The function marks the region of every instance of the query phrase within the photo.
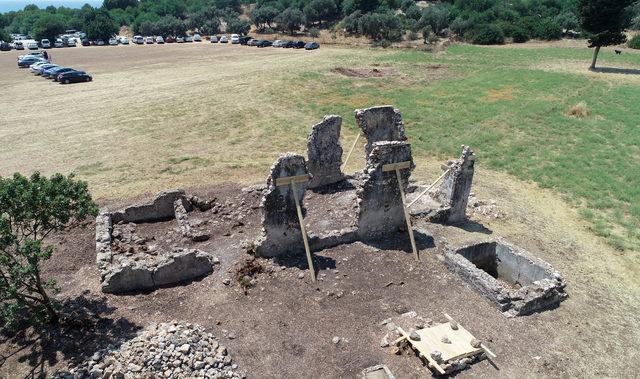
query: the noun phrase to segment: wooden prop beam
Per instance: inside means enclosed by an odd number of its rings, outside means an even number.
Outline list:
[[[302,175],[300,176],[295,176],[279,178],[276,178],[276,186],[281,186],[290,185],[293,191],[297,214],[300,226],[305,250],[312,281],[314,283],[316,283],[315,269],[314,269],[312,257],[308,242],[308,239],[299,200],[296,183],[301,183],[309,181],[309,175]]]
[[[429,366],[435,368],[439,373],[443,375],[446,373],[444,369],[430,356],[431,352],[430,351],[426,351],[411,343],[411,339],[410,339],[408,334],[400,327],[397,327],[397,329],[402,335],[404,337],[410,342],[412,347],[416,348],[422,357],[423,356],[429,362]]]
[[[412,249],[415,259],[419,262],[419,257],[416,245],[408,208],[406,205],[406,200],[404,191],[402,181],[400,170],[403,169],[407,169],[411,167],[411,161],[404,161],[406,162],[401,162],[383,165],[382,167],[382,171],[385,172],[395,171],[400,193],[405,218],[410,239]]]
[[[344,172],[344,168],[345,169],[351,155],[361,135],[361,133],[359,132],[353,144],[348,153],[344,163],[343,164],[340,170]]]
[[[412,201],[407,207],[410,207],[416,202],[431,189],[451,170],[449,169],[448,169],[429,186]]]

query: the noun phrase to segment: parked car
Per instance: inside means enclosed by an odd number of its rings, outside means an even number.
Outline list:
[[[228,43],[228,39],[226,35],[222,35],[219,39],[219,42],[222,43]]]
[[[110,46],[117,46],[118,44],[118,40],[115,38],[110,38],[108,42]]]
[[[28,56],[21,59],[17,62],[19,68],[25,68],[29,67],[33,64],[39,62],[46,62],[43,57],[37,56]]]
[[[42,39],[40,42],[41,47],[44,49],[52,48],[51,47],[51,42],[47,39]]]
[[[294,48],[295,44],[295,42],[293,41],[285,41],[282,47],[287,48]]]
[[[98,39],[95,41],[95,45],[100,46],[104,46],[105,44],[105,43],[102,39]]]
[[[319,44],[316,42],[309,42],[304,46],[305,50],[314,50],[319,48]]]
[[[165,42],[163,37],[159,36],[157,37],[156,38],[156,43],[159,44],[164,44]]]
[[[258,42],[256,46],[260,48],[267,47],[268,47],[272,46],[272,42],[268,40],[262,40]]]
[[[272,47],[282,47],[282,46],[284,42],[285,41],[279,40],[275,40],[274,42],[273,40]]]
[[[63,39],[56,39],[56,41],[54,43],[54,47],[57,48],[63,48],[65,45],[63,41],[61,40]]]
[[[0,51],[9,51],[11,50],[11,46],[10,44],[5,42],[1,42],[0,45]]]
[[[86,38],[85,38],[81,40],[81,45],[84,46],[89,46],[91,45],[90,41]]]
[[[129,43],[129,39],[126,37],[121,37],[120,39],[120,43],[123,45],[128,45]]]
[[[69,47],[76,47],[76,39],[74,38],[69,38],[66,43],[66,46]]]
[[[218,37],[214,35],[212,36],[210,36],[210,43],[218,43],[219,41],[218,42]]]
[[[303,41],[295,41],[293,47],[297,49],[301,49],[305,47],[306,43]]]
[[[252,38],[247,42],[247,46],[256,46],[257,44],[260,40]]]
[[[242,36],[241,38],[240,36],[239,43],[242,45],[247,45],[249,41],[253,39],[252,37],[248,36]]]
[[[172,36],[168,36],[165,38],[165,42],[168,43],[174,43],[175,41],[175,40]]]
[[[202,42],[202,37],[198,34],[194,34],[193,37],[193,41],[196,42]]]
[[[176,38],[176,42],[179,43],[184,43],[185,41],[184,37],[179,36],[179,37]]]
[[[77,71],[75,69],[66,67],[63,67],[56,69],[51,72],[48,77],[50,79],[54,79],[56,82],[57,80],[59,75],[69,72],[73,71]]]
[[[65,84],[81,82],[88,82],[92,81],[92,76],[83,71],[71,71],[58,75],[59,76],[55,79],[62,84]]]
[[[17,50],[24,50],[25,48],[24,43],[21,41],[18,41],[14,42],[14,48]]]
[[[38,44],[34,41],[27,43],[27,48],[30,50],[38,50]]]
[[[58,65],[45,62],[39,62],[32,64],[30,67],[30,71],[36,75],[38,75],[36,76],[42,75],[43,71],[54,67],[57,67]]]
[[[41,58],[43,58],[43,52],[37,51],[39,52],[32,52],[22,55],[18,56],[17,60],[21,60],[27,57],[35,56]]]
[[[191,36],[187,36],[184,38],[184,42],[190,43],[193,42],[193,37]]]
[[[149,36],[145,39],[146,44],[154,44],[155,41],[153,37]]]
[[[141,36],[134,36],[133,38],[133,42],[136,44],[140,44],[138,45],[144,44],[144,38]]]
[[[240,40],[239,42],[239,35],[237,34],[232,34],[231,37],[231,43],[234,44],[239,44]]]
[[[51,67],[43,70],[41,76],[45,78],[51,78],[51,75],[59,70],[66,68],[66,67],[56,65],[53,67]]]

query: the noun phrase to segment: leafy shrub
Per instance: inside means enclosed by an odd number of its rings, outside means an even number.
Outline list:
[[[276,17],[276,21],[280,30],[289,32],[290,35],[293,35],[305,22],[305,17],[303,12],[296,8],[288,8],[283,11]]]
[[[474,28],[471,32],[471,40],[474,44],[487,45],[500,44],[504,43],[504,34],[500,28],[494,25],[488,24],[481,24]]]
[[[471,26],[471,22],[468,20],[466,20],[461,17],[457,17],[451,22],[450,27],[451,31],[455,33],[460,36],[463,36],[470,30]]]
[[[634,49],[640,49],[640,35],[636,35],[628,41],[628,47]]]
[[[53,232],[96,215],[98,210],[89,193],[85,182],[74,180],[73,176],[54,175],[49,179],[35,172],[29,179],[17,173],[11,178],[0,178],[0,320],[10,327],[14,327],[24,320],[39,323],[57,323],[58,319],[57,309],[59,304],[47,292],[57,292],[55,281],[41,278],[40,263],[51,258],[55,247],[44,245],[44,239]]]
[[[342,22],[345,32],[349,35],[361,35],[360,25],[359,21],[362,16],[362,11],[357,10],[344,18]]]
[[[557,22],[550,18],[545,18],[540,21],[536,26],[534,30],[534,37],[543,40],[556,40],[562,38],[562,29]]]
[[[407,36],[407,40],[412,41],[419,39],[418,38],[418,36],[416,32],[414,31],[410,31]]]
[[[309,35],[314,38],[316,38],[320,37],[320,30],[316,28],[310,28],[309,31]]]
[[[523,43],[528,41],[529,39],[529,35],[524,29],[520,27],[516,27],[513,31],[512,34],[513,42],[518,43]]]
[[[376,41],[386,40],[392,42],[401,40],[403,30],[400,19],[392,13],[369,13],[363,15],[359,20],[359,29],[360,33]]]
[[[432,5],[424,9],[420,18],[419,23],[422,28],[428,25],[431,26],[433,33],[440,34],[442,30],[449,27],[450,23],[450,7],[445,4],[439,4],[437,5]]]

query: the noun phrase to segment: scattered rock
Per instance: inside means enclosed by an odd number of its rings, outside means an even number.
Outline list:
[[[334,336],[332,340],[332,341],[334,344],[338,344],[341,340],[341,338],[337,336]]]
[[[416,341],[420,341],[421,339],[420,335],[414,330],[411,330],[409,334],[409,338],[412,340]]]

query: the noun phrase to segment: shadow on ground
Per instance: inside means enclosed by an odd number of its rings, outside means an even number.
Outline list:
[[[611,73],[615,74],[636,75],[640,75],[640,69],[615,68],[609,67],[598,67],[591,70],[591,71],[599,73]]]
[[[375,240],[369,240],[361,241],[365,244],[381,250],[397,250],[412,254],[412,250],[409,235],[405,232],[398,232],[392,236],[388,235],[381,239]],[[436,247],[433,237],[420,229],[414,229],[414,235],[417,251]]]
[[[53,366],[63,360],[75,365],[87,360],[97,351],[111,346],[116,348],[124,342],[134,337],[141,328],[124,318],[115,319],[107,317],[115,312],[116,308],[107,306],[106,298],[88,298],[88,291],[81,295],[64,303],[61,312],[61,321],[59,326],[51,327],[27,328],[13,334],[4,333],[1,337],[0,343],[6,344],[16,347],[14,351],[0,358],[0,369],[9,357],[16,357],[18,361],[29,365],[32,369],[25,378],[40,378],[51,377],[53,373],[47,373],[47,368]]]

